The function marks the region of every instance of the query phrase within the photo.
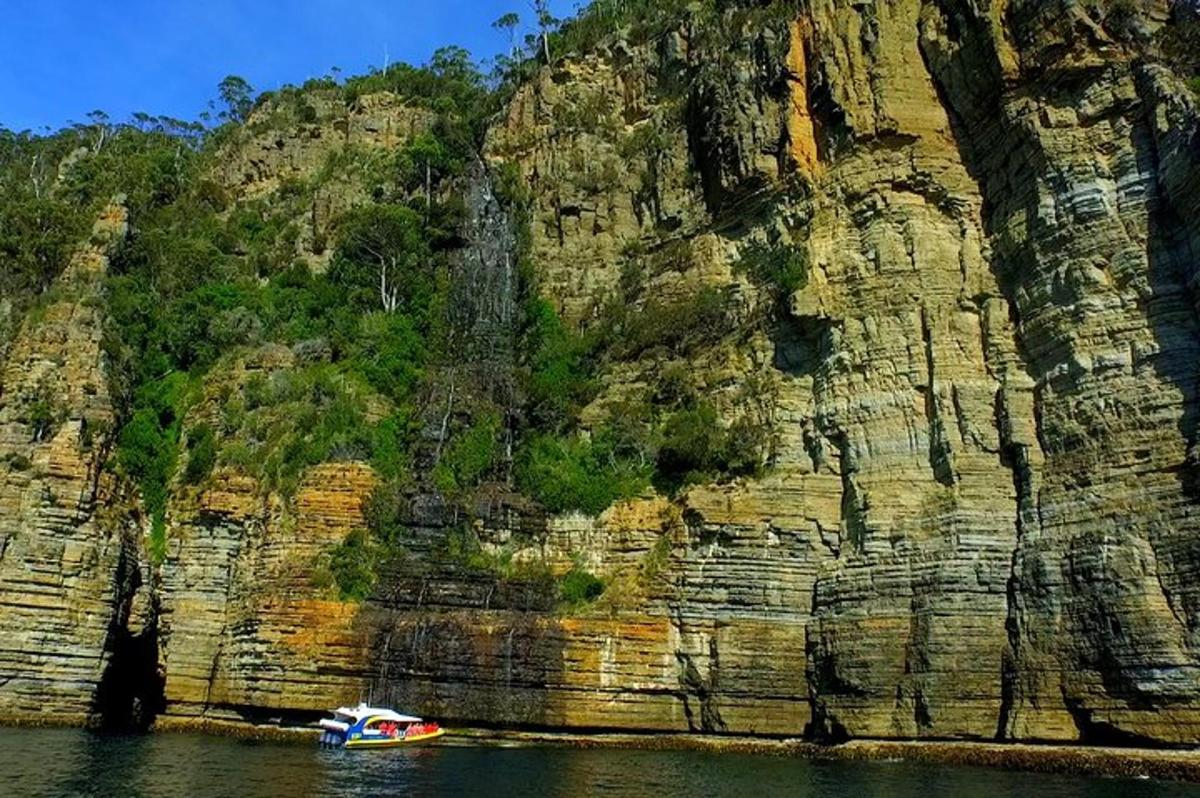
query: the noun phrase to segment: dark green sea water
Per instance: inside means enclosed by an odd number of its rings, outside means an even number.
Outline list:
[[[100,736],[74,730],[0,730],[0,796],[217,796],[235,798],[333,796],[440,796],[465,795],[512,796],[642,796],[649,798],[732,796],[809,798],[827,796],[1031,798],[1145,798],[1151,796],[1200,796],[1200,786],[1054,776],[888,762],[856,763],[816,763],[798,759],[692,752],[659,752],[526,747],[518,748],[464,747],[448,745],[366,752],[320,750],[315,744],[251,742],[208,736],[167,734],[136,737]]]

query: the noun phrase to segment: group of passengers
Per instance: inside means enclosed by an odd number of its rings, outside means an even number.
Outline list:
[[[436,724],[431,724],[423,723],[403,725],[395,722],[385,721],[378,725],[379,731],[386,736],[395,738],[402,737],[417,737],[431,733],[437,729]]]

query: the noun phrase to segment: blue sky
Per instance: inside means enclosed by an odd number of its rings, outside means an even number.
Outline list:
[[[84,119],[91,110],[102,109],[118,120],[138,111],[193,120],[216,94],[216,84],[229,73],[243,76],[260,91],[326,74],[335,65],[347,76],[383,64],[385,58],[421,63],[439,46],[457,43],[482,59],[506,48],[506,37],[492,29],[491,22],[510,10],[532,20],[527,0],[155,0],[0,0],[6,12],[0,30],[0,125],[15,130],[53,128]],[[574,9],[577,0],[554,0],[554,11],[563,17]]]

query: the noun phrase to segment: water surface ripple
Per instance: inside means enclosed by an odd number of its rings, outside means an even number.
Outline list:
[[[932,798],[974,796],[989,798],[1132,798],[1200,796],[1200,787],[1190,785],[1019,773],[985,769],[889,762],[815,762],[794,758],[688,751],[584,750],[548,747],[495,748],[448,745],[378,751],[331,751],[300,743],[259,742],[198,735],[103,736],[76,730],[0,730],[0,794],[27,796],[203,796],[249,798],[281,796],[485,795],[498,796],[651,796],[655,798],[729,796]]]

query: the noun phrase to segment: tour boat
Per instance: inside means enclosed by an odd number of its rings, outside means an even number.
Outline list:
[[[418,717],[399,714],[389,709],[370,707],[364,703],[354,708],[344,707],[332,711],[333,719],[324,719],[319,723],[322,730],[320,741],[323,746],[351,748],[371,748],[388,747],[425,742],[443,736],[445,732],[437,723],[427,722]]]

